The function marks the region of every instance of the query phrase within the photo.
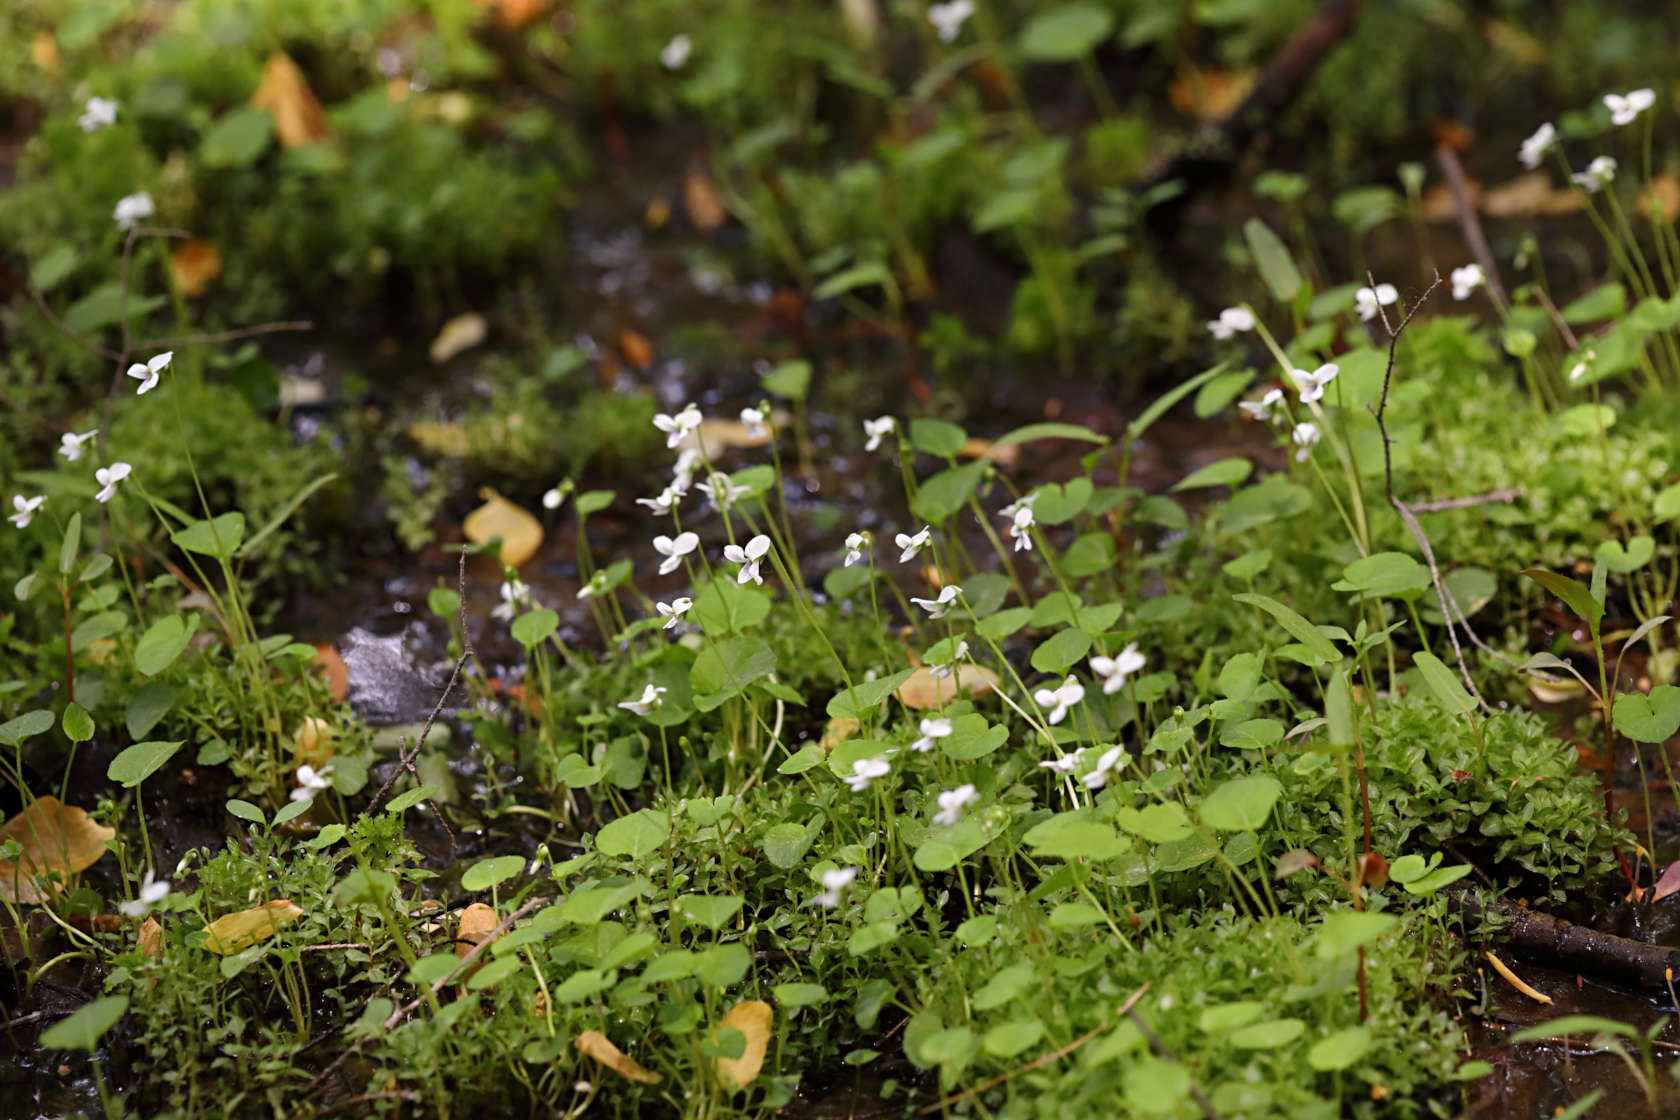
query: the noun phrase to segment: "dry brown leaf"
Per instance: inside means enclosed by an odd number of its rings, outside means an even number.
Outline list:
[[[184,298],[192,299],[200,296],[220,273],[222,264],[219,253],[209,241],[195,238],[182,243],[171,252],[169,266],[174,286]]]
[[[858,719],[851,717],[831,717],[825,726],[819,745],[824,752],[831,752],[841,743],[852,737],[862,725]]]
[[[161,954],[162,948],[162,928],[156,918],[149,916],[138,930],[137,945],[143,956],[150,957]]]
[[[289,56],[282,52],[275,52],[266,62],[260,84],[250,100],[252,107],[267,109],[274,118],[275,135],[283,148],[294,148],[319,142],[328,136],[329,128],[319,103],[311,91],[303,74]]]
[[[618,337],[618,347],[626,361],[637,370],[645,371],[652,366],[654,359],[654,350],[652,344],[638,332],[626,328],[620,330]]]
[[[994,690],[999,682],[998,674],[989,669],[979,665],[964,664],[957,667],[952,674],[942,679],[935,676],[932,669],[924,666],[917,669],[896,691],[897,698],[911,710],[923,710],[945,706],[959,694],[971,698],[983,695]]]
[[[602,1032],[592,1030],[581,1033],[574,1041],[573,1046],[582,1053],[630,1080],[645,1084],[659,1084],[663,1079],[661,1075],[647,1069],[622,1052]]]
[[[1582,204],[1580,197],[1575,191],[1563,188],[1554,188],[1550,177],[1545,171],[1534,171],[1519,176],[1512,180],[1483,190],[1479,201],[1482,212],[1493,218],[1520,218],[1571,214],[1579,210]]]
[[[709,177],[703,168],[691,168],[686,174],[684,182],[684,205],[689,222],[699,232],[708,234],[720,228],[727,220],[727,211]]]
[[[969,437],[958,451],[958,457],[968,459],[989,458],[1006,471],[1012,471],[1018,463],[1020,444],[1009,444],[1002,447],[995,447],[992,441],[978,437]]]
[[[333,700],[338,703],[342,703],[347,699],[349,687],[348,668],[343,658],[331,644],[319,644],[316,648],[316,655],[313,662],[313,668],[327,678]]]
[[[1520,64],[1528,66],[1541,66],[1546,60],[1546,50],[1539,41],[1514,25],[1501,20],[1489,19],[1483,26],[1483,33],[1488,43]]]
[[[332,742],[333,732],[330,723],[322,718],[312,716],[306,718],[294,736],[296,762],[300,765],[307,765],[319,769],[330,761],[335,751]]]
[[[480,8],[494,7],[498,20],[505,26],[514,28],[523,27],[536,19],[548,5],[548,0],[474,0]]]
[[[1182,72],[1169,86],[1169,100],[1178,112],[1204,122],[1220,120],[1230,115],[1254,87],[1258,72],[1252,69],[1222,70],[1204,70],[1191,67]]]
[[[1680,890],[1680,860],[1670,864],[1655,884],[1652,902],[1658,901]]]
[[[1666,172],[1660,172],[1653,175],[1649,185],[1639,195],[1636,205],[1639,214],[1648,219],[1653,218],[1653,203],[1660,208],[1660,217],[1672,224],[1680,215],[1680,181],[1673,175]]]
[[[458,959],[463,959],[486,939],[500,922],[493,907],[483,903],[473,903],[464,909],[460,917],[456,938],[455,952]],[[482,956],[459,977],[464,980],[472,975],[483,965]]]
[[[1426,221],[1434,223],[1454,222],[1458,220],[1458,206],[1456,196],[1446,183],[1434,183],[1425,190],[1422,199],[1423,214]],[[1480,184],[1472,179],[1467,179],[1466,183],[1472,206],[1476,205],[1481,194]]]
[[[730,1010],[713,1033],[714,1044],[719,1030],[727,1027],[737,1029],[745,1036],[746,1042],[742,1055],[736,1059],[716,1058],[716,1068],[719,1081],[726,1089],[737,1090],[744,1088],[756,1078],[762,1067],[773,1021],[773,1010],[768,1003],[758,1000],[748,1000],[740,1003]]]
[[[484,544],[498,536],[502,537],[501,558],[504,563],[517,568],[534,556],[542,544],[544,533],[540,522],[530,513],[503,497],[493,489],[486,487],[479,492],[485,503],[467,516],[463,523],[463,534],[475,544]]]
[[[446,322],[430,345],[429,352],[430,359],[436,364],[444,363],[461,352],[481,344],[487,336],[487,325],[483,316],[475,312],[467,312],[452,318]]]
[[[302,916],[304,911],[287,898],[271,901],[261,906],[223,916],[210,924],[207,930],[209,935],[204,947],[209,951],[226,956],[272,936],[282,927]]]
[[[116,830],[99,825],[83,809],[64,805],[54,796],[37,798],[29,807],[0,827],[0,841],[16,840],[23,849],[16,859],[0,861],[0,899],[14,903],[37,904],[47,900],[63,889],[63,884],[36,884],[36,877],[57,871],[67,880],[102,858]]]

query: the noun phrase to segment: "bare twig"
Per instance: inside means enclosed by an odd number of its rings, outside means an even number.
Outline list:
[[[1439,144],[1436,150],[1436,158],[1445,176],[1449,189],[1453,196],[1462,233],[1473,256],[1482,269],[1489,293],[1502,315],[1510,305],[1501,281],[1496,262],[1485,238],[1463,168],[1452,148],[1445,144]]]
[[[0,1022],[0,1031],[7,1031],[36,1022],[64,1018],[74,1013],[78,1008],[40,1011]]]
[[[117,352],[101,346],[91,339],[69,328],[53,310],[43,294],[32,286],[28,291],[45,319],[53,326],[73,342],[99,357],[115,361],[119,356]]]
[[[137,346],[142,349],[166,349],[197,345],[218,344],[267,334],[313,330],[314,324],[309,320],[291,320],[266,323],[244,328],[220,332],[194,334],[167,338],[142,340]]]
[[[399,766],[393,769],[365,811],[371,814],[384,799],[398,775],[405,770],[419,782],[419,777],[414,762],[458,681],[466,663],[474,654],[467,622],[465,572],[467,550],[464,546],[459,554],[458,573],[458,616],[461,627],[462,650],[456,660],[449,678],[433,709],[425,721],[412,749],[408,747],[406,738],[399,738]],[[453,849],[454,836],[435,802],[429,802],[449,837]]]
[[[1524,490],[1520,487],[1507,487],[1470,497],[1450,499],[1412,504],[1408,507],[1415,513],[1430,513],[1471,508],[1483,505],[1515,501],[1523,496]]]
[[[1547,312],[1554,326],[1570,350],[1579,350],[1580,342],[1543,287],[1537,284],[1532,289],[1538,299]]]
[[[927,1105],[919,1110],[919,1115],[927,1115],[946,1110],[960,1102],[977,1096],[996,1086],[1014,1078],[1057,1061],[1073,1052],[1107,1029],[1114,1020],[1107,1019],[1067,1045],[970,1088]],[[1135,1004],[1151,986],[1147,981],[1129,996],[1116,1012],[1116,1016],[1130,1014]]]

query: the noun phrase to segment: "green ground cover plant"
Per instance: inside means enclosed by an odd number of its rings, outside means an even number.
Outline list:
[[[1612,94],[1530,136],[1515,159],[1554,170],[1602,238],[1606,275],[1583,292],[1553,291],[1537,252],[1504,272],[1472,262],[1412,284],[1335,271],[1299,184],[1270,181],[1286,237],[1257,215],[1231,238],[1232,289],[1209,316],[1144,278],[1116,309],[1110,268],[1177,188],[1129,193],[1148,139],[1103,74],[1102,51],[1184,48],[1177,4],[972,7],[960,0],[894,23],[918,48],[915,78],[873,48],[862,5],[795,9],[767,43],[747,7],[719,3],[705,40],[689,39],[662,4],[578,5],[574,35],[532,32],[534,57],[655,117],[692,110],[711,134],[715,188],[759,252],[811,294],[935,357],[945,396],[876,416],[823,398],[815,354],[755,365],[750,381],[696,403],[621,391],[603,360],[533,328],[531,353],[490,358],[457,417],[392,438],[353,418],[298,439],[273,370],[238,325],[316,301],[402,275],[441,308],[472,275],[507,268],[557,227],[529,221],[575,172],[520,164],[519,145],[563,144],[561,124],[496,119],[514,145],[489,144],[430,83],[485,81],[498,62],[467,4],[433,4],[401,97],[369,75],[398,6],[176,5],[138,59],[114,52],[132,16],[122,5],[81,5],[52,38],[74,74],[0,212],[28,265],[16,394],[0,621],[0,888],[9,1001],[69,989],[84,1001],[42,1009],[36,1050],[91,1082],[77,1106],[113,1114],[768,1115],[829,1092],[908,1115],[1453,1116],[1489,1065],[1471,1053],[1469,954],[1482,943],[1452,903],[1468,884],[1569,908],[1657,886],[1660,842],[1649,798],[1680,718],[1670,620],[1680,488],[1672,461],[1680,244],[1656,192],[1654,91]],[[298,585],[376,490],[413,551],[442,533],[452,574],[414,606],[448,642],[436,710],[418,727],[372,728],[316,668],[320,650],[277,627],[279,589]],[[1063,415],[999,430],[976,401],[940,407],[977,354],[1069,367],[1116,326],[1141,351],[1162,341],[1129,329],[1163,300],[1179,347],[1209,360],[1108,430]],[[1021,274],[995,335],[931,316],[928,256],[946,223],[1006,246]],[[286,145],[278,113],[247,104],[278,51],[314,37],[333,140]],[[1139,481],[1138,458],[1167,416],[1190,416],[1247,442],[1161,487]],[[770,160],[824,122],[836,86],[859,135],[916,107],[926,118],[845,164]],[[1353,262],[1422,195],[1404,182],[1331,203]],[[1255,59],[1294,25],[1268,6],[1229,6],[1208,23],[1228,64]],[[227,300],[200,315],[182,292],[172,249],[196,236],[226,247]],[[1647,1036],[1616,1023],[1559,1020],[1549,1035],[1609,1032],[1658,1111],[1669,1078]],[[819,450],[869,477],[875,507],[811,513]],[[1096,108],[1079,137],[1046,131],[1031,87],[1048,70]],[[482,485],[502,527],[457,533],[439,510]],[[1537,685],[1584,701],[1564,735],[1526,704]],[[934,92],[983,61],[1003,102]],[[1635,770],[1647,811],[1637,836],[1611,798]],[[1537,609],[1568,623],[1537,643]],[[1409,35],[1463,34],[1446,15]],[[49,5],[0,17],[53,22]],[[225,44],[216,67],[194,36]]]

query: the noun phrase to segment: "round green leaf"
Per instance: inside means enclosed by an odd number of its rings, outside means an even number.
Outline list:
[[[525,865],[524,857],[511,855],[483,859],[472,865],[462,876],[461,885],[464,890],[475,892],[487,890],[517,875]]]
[[[1267,775],[1252,775],[1225,782],[1211,792],[1201,803],[1199,811],[1204,824],[1219,831],[1245,832],[1257,829],[1265,823],[1280,794],[1280,787],[1276,780]]]
[[[48,1049],[94,1051],[100,1040],[125,1014],[129,1004],[127,996],[112,996],[94,1000],[84,1005],[67,1018],[44,1031],[40,1037],[41,1045]]]
[[[138,785],[164,765],[182,745],[182,741],[147,741],[132,745],[116,756],[109,765],[107,773],[108,778],[130,788]]]
[[[1308,1052],[1308,1062],[1315,1069],[1322,1071],[1337,1071],[1347,1068],[1357,1061],[1370,1049],[1372,1042],[1370,1031],[1366,1027],[1355,1026],[1335,1032],[1315,1044]]]
[[[1110,36],[1114,29],[1114,14],[1106,7],[1092,3],[1069,3],[1040,12],[1028,20],[1020,33],[1019,48],[1023,56],[1034,62],[1070,62],[1088,54]]]
[[[64,732],[71,741],[78,744],[90,740],[95,733],[95,726],[89,713],[79,704],[73,701],[66,706],[61,723]]]
[[[596,848],[604,854],[611,856],[626,856],[635,859],[662,846],[666,841],[669,830],[669,818],[663,811],[643,809],[611,821],[596,833]]]

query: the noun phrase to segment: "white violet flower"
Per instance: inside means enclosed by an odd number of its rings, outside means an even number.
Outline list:
[[[962,591],[959,585],[951,584],[944,587],[937,598],[931,600],[912,596],[910,601],[928,612],[931,620],[944,618]]]
[[[660,61],[665,68],[673,71],[683,69],[692,51],[692,42],[687,34],[677,34],[660,50]]]
[[[1299,448],[1295,456],[1297,462],[1304,462],[1310,455],[1312,450],[1321,439],[1321,434],[1317,426],[1309,422],[1297,423],[1291,435],[1292,440]]]
[[[841,892],[856,879],[858,872],[856,866],[822,871],[821,879],[824,890],[816,897],[817,904],[827,909],[832,909],[838,906]]]
[[[1632,91],[1624,95],[1606,94],[1603,98],[1603,103],[1611,112],[1613,125],[1620,127],[1633,122],[1643,111],[1652,107],[1655,103],[1655,94],[1652,89],[1645,88]]]
[[[1030,531],[1035,522],[1031,505],[1021,504],[1014,511],[1009,529],[1009,535],[1014,539],[1014,551],[1032,550],[1033,543]]]
[[[529,586],[516,578],[501,583],[499,592],[502,602],[491,610],[491,616],[506,621],[510,621],[518,609],[532,605]]]
[[[961,639],[953,651],[949,660],[930,666],[931,675],[937,680],[942,680],[950,676],[953,672],[957,663],[969,657],[970,650],[966,639]]]
[[[865,433],[868,438],[865,447],[865,451],[872,452],[878,449],[883,438],[896,430],[896,422],[892,416],[882,416],[874,419],[866,419],[862,421]]]
[[[137,898],[131,901],[125,901],[118,906],[123,915],[133,918],[145,918],[155,905],[163,900],[170,892],[170,882],[155,880],[152,870],[148,869],[145,874]]]
[[[659,574],[664,575],[676,570],[680,567],[684,557],[695,551],[699,544],[699,538],[694,532],[686,531],[673,538],[663,535],[656,536],[652,542],[654,548],[665,558],[658,567]]]
[[[937,36],[941,42],[948,43],[953,42],[959,34],[963,26],[976,10],[973,0],[950,0],[944,3],[937,3],[929,6],[926,13],[929,22],[934,28]]]
[[[1088,660],[1094,673],[1104,679],[1102,691],[1106,696],[1115,693],[1123,687],[1130,676],[1143,668],[1147,659],[1139,652],[1137,642],[1131,642],[1116,657],[1094,656]]]
[[[847,553],[842,566],[850,567],[863,561],[866,549],[872,544],[872,535],[866,531],[850,533],[846,538],[845,545]]]
[[[1085,748],[1081,747],[1073,752],[1054,759],[1039,762],[1038,766],[1052,771],[1059,774],[1067,774],[1072,772],[1082,759],[1085,753]]]
[[[740,413],[740,421],[747,426],[747,435],[753,439],[761,439],[768,435],[767,423],[769,416],[769,410],[765,405],[742,409]]]
[[[321,791],[327,789],[331,784],[327,777],[332,771],[330,764],[318,770],[307,764],[298,767],[295,776],[299,785],[290,792],[290,800],[297,802],[311,801]]]
[[[575,598],[581,602],[609,592],[605,572],[597,571],[591,577],[588,582],[582,585],[576,593]]]
[[[31,522],[36,512],[44,503],[46,499],[45,495],[38,495],[32,498],[26,498],[19,493],[13,497],[13,507],[15,512],[7,517],[19,529],[26,528]]]
[[[1474,290],[1486,283],[1486,276],[1480,265],[1473,263],[1452,270],[1451,279],[1454,300],[1461,301],[1468,299]]]
[[[1265,422],[1271,420],[1271,409],[1283,402],[1284,398],[1284,391],[1275,387],[1268,390],[1259,401],[1245,401],[1239,403],[1239,409],[1247,414],[1254,420]]]
[[[844,780],[854,793],[866,790],[875,779],[885,776],[890,770],[890,766],[885,757],[876,757],[854,761],[851,774],[846,776]]]
[[[678,504],[682,495],[680,491],[674,486],[667,486],[656,498],[639,498],[634,501],[645,506],[655,513],[668,512]]]
[[[92,429],[85,433],[78,434],[72,433],[64,433],[61,437],[61,445],[58,452],[71,462],[79,461],[84,453],[84,445],[98,433],[98,429]]]
[[[562,488],[557,486],[548,490],[542,495],[541,502],[545,509],[556,510],[564,503],[565,492]]]
[[[1591,160],[1584,172],[1571,174],[1571,181],[1585,190],[1589,194],[1597,193],[1614,180],[1618,165],[1613,157],[1601,155]]]
[[[657,612],[667,619],[660,629],[670,629],[676,626],[680,619],[693,607],[693,600],[688,597],[678,597],[669,604],[659,602],[655,604]]]
[[[696,405],[688,404],[675,415],[657,414],[652,421],[655,427],[667,434],[667,448],[676,448],[685,438],[699,427],[703,418]]]
[[[1325,363],[1312,372],[1298,369],[1291,371],[1291,378],[1299,393],[1302,403],[1312,403],[1322,399],[1327,385],[1337,377],[1340,368],[1335,363]]]
[[[1369,287],[1360,287],[1355,294],[1356,309],[1362,321],[1369,321],[1377,317],[1380,306],[1394,305],[1398,299],[1398,292],[1394,285],[1383,283],[1373,289]]]
[[[902,550],[899,563],[906,563],[931,543],[931,528],[925,525],[920,531],[913,535],[900,533],[895,536],[895,545]]]
[[[144,191],[122,197],[113,210],[113,217],[119,229],[128,230],[132,229],[142,220],[155,214],[155,206],[149,194]]]
[[[1552,148],[1556,141],[1556,131],[1552,122],[1545,122],[1534,133],[1522,142],[1519,151],[1519,159],[1526,168],[1533,169],[1538,166],[1546,152]]]
[[[1582,354],[1582,359],[1573,366],[1568,375],[1568,380],[1572,383],[1578,382],[1590,369],[1596,358],[1595,350],[1589,349]]]
[[[679,496],[686,494],[693,481],[693,475],[703,462],[699,449],[691,446],[680,449],[676,463],[673,465],[671,486]]]
[[[134,363],[126,370],[126,375],[141,382],[137,390],[137,395],[143,395],[158,385],[161,373],[168,368],[172,360],[173,352],[167,351],[153,357],[145,363]]]
[[[760,571],[761,562],[767,554],[771,543],[767,535],[760,534],[748,541],[744,548],[733,544],[725,546],[724,557],[727,562],[741,565],[737,578],[737,584],[743,585],[749,582],[762,585],[763,581]]]
[[[912,743],[910,749],[917,752],[927,752],[933,748],[935,740],[948,737],[953,733],[953,725],[949,719],[921,719],[919,727],[922,736]]]
[[[751,490],[748,486],[734,484],[728,476],[720,472],[714,472],[708,479],[697,484],[698,488],[720,509],[727,509]]]
[[[1251,311],[1242,307],[1231,307],[1221,311],[1218,318],[1206,324],[1209,331],[1216,340],[1229,340],[1239,333],[1244,333],[1254,329],[1256,321]]]
[[[1109,776],[1117,770],[1120,761],[1124,755],[1124,747],[1116,745],[1103,753],[1099,758],[1095,768],[1081,778],[1081,782],[1090,790],[1102,789],[1107,783]]]
[[[1034,694],[1034,698],[1038,704],[1051,709],[1047,719],[1051,725],[1059,724],[1066,716],[1069,709],[1083,700],[1086,688],[1075,678],[1069,675],[1057,688],[1038,689]]]
[[[78,117],[78,124],[82,131],[91,132],[116,123],[118,108],[117,101],[96,96],[88,97],[84,112]]]
[[[96,477],[102,488],[96,494],[96,500],[102,503],[108,502],[115,494],[117,484],[130,476],[132,469],[130,463],[119,461],[111,464],[110,468],[98,468],[95,473]]]
[[[619,702],[616,706],[630,711],[637,715],[645,717],[663,705],[663,695],[668,689],[650,683],[645,688],[643,693],[637,699]]]
[[[977,801],[978,797],[975,787],[971,784],[965,784],[953,790],[941,792],[937,798],[941,810],[932,818],[938,823],[948,825],[956,824],[964,807]]]

